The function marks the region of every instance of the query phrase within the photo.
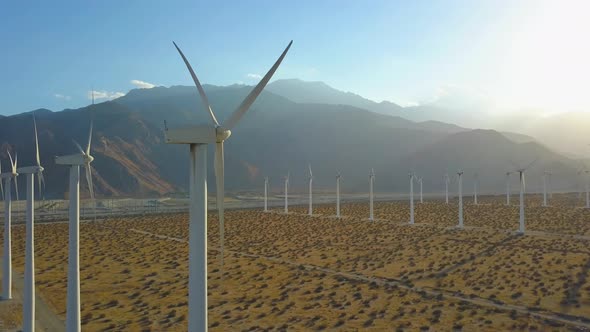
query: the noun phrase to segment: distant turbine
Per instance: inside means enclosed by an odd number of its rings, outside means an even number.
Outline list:
[[[372,221],[374,220],[374,209],[373,204],[374,198],[373,191],[375,175],[373,169],[371,169],[371,171],[369,175],[369,189],[370,213],[369,220]]]
[[[525,230],[525,206],[524,195],[526,190],[525,181],[525,177],[524,172],[528,169],[538,160],[536,159],[530,163],[525,167],[518,168],[516,171],[519,173],[520,185],[520,192],[519,223],[519,228],[518,233],[524,234]]]
[[[309,203],[308,211],[308,215],[311,216],[312,216],[313,212],[313,205],[312,188],[313,176],[311,166],[309,163],[309,179],[308,177],[309,185],[309,200],[308,205]]]
[[[449,178],[448,174],[445,174],[443,178],[445,185],[445,199],[447,206],[449,203],[449,198],[448,187],[450,182],[450,178]]]
[[[41,185],[43,181],[43,168],[40,163],[40,158],[36,124],[35,118],[33,116],[36,154],[36,165],[27,167],[18,168],[17,171],[20,174],[26,174],[27,185],[26,218],[25,264],[24,283],[23,310],[23,331],[27,332],[31,332],[35,331],[35,278],[34,255],[34,179],[36,174],[39,182],[39,193],[41,190]]]
[[[478,175],[476,172],[474,175],[474,205],[478,205],[477,193],[478,187]]]
[[[464,227],[463,212],[463,205],[462,184],[462,177],[464,173],[464,172],[460,170],[457,172],[458,178],[458,185],[459,205],[459,222],[458,227],[462,229]]]
[[[213,113],[206,94],[191,65],[178,46],[174,43],[175,47],[182,58],[197,88],[204,108],[211,118],[211,123],[202,125],[192,125],[165,131],[166,143],[171,144],[188,144],[190,151],[190,178],[189,186],[191,203],[189,213],[189,262],[188,331],[206,331],[208,326],[207,319],[207,216],[207,144],[216,144],[215,153],[216,198],[219,221],[220,249],[220,265],[223,266],[224,250],[224,141],[230,137],[231,131],[255,101],[269,81],[286,55],[292,43],[291,41],[281,55],[271,68],[224,123],[220,124]]]
[[[79,193],[80,165],[85,168],[87,180],[91,198],[94,199],[92,175],[90,164],[94,159],[90,154],[93,125],[91,121],[89,132],[88,143],[85,151],[83,150],[78,143],[74,142],[80,153],[55,158],[55,163],[59,165],[66,165],[70,166],[69,188],[69,245],[68,266],[67,289],[66,316],[66,331],[81,331],[80,306],[80,274],[79,251]]]
[[[339,218],[340,218],[340,184],[341,176],[340,172],[338,172],[336,178],[336,217]]]
[[[268,206],[267,202],[268,198],[268,190],[269,178],[267,177],[265,177],[264,182],[264,212],[268,212]]]
[[[586,200],[586,208],[590,208],[590,190],[589,175],[590,171],[588,170],[584,170],[586,183],[585,182]]]
[[[414,195],[413,184],[414,178],[415,176],[413,172],[410,172],[409,174],[410,186],[410,224],[414,224]]]
[[[550,174],[550,172],[546,171],[544,171],[543,176],[543,207],[547,207],[548,206],[547,201],[547,178]]]
[[[14,162],[9,151],[8,152],[11,167],[9,172],[3,173],[0,174],[1,178],[6,182],[4,187],[5,191],[5,197],[4,204],[5,202],[4,212],[5,216],[4,225],[4,240],[3,275],[3,294],[2,299],[7,300],[12,299],[12,294],[11,290],[12,286],[12,268],[11,233],[11,203],[12,199],[11,192],[11,182],[14,177],[16,190],[18,194],[18,189],[16,181],[16,177],[20,174],[17,173],[17,158],[16,154]]]
[[[289,179],[290,177],[289,172],[285,178],[284,176],[284,213],[287,214],[288,214],[288,195]]]
[[[423,201],[423,178],[421,177],[418,178],[418,182],[420,185],[420,202],[422,205]]]
[[[506,172],[506,205],[509,206],[510,206],[510,176],[511,172]]]

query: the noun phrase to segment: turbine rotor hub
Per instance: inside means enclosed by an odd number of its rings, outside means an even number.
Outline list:
[[[220,126],[216,127],[216,139],[218,143],[222,142],[228,139],[231,135],[231,130],[226,129]]]

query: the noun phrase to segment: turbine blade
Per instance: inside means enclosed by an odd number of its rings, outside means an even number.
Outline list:
[[[175,42],[172,42],[181,56],[187,68],[188,69],[200,95],[202,103],[204,107],[209,113],[215,125],[220,126],[211,108],[207,97],[202,86],[191,66],[189,62]]]
[[[291,46],[293,41],[291,41],[276,62],[258,84],[250,93],[244,100],[240,105],[231,115],[224,125],[224,128],[231,130],[239,121],[244,114],[245,114],[269,81],[279,66],[286,55]]]
[[[40,173],[37,173],[38,185],[38,196],[40,200],[42,197],[42,172],[38,172]]]
[[[91,142],[92,138],[93,126],[93,120],[91,120],[90,125],[89,133],[88,142],[85,153],[86,155],[90,155]]]
[[[219,223],[220,245],[221,252],[220,253],[221,257],[220,261],[222,267],[224,262],[224,142],[216,142],[215,159],[215,168],[216,184],[217,204]]]
[[[11,171],[14,172],[15,166],[14,168],[14,163],[12,157],[10,153],[11,152],[7,150],[9,157],[11,167]]]
[[[37,166],[40,166],[40,157],[39,150],[38,135],[35,117],[33,115],[34,129],[35,138],[36,156],[36,160]]]
[[[0,178],[0,189],[2,192],[2,197],[3,201],[5,199],[4,194],[3,181],[4,180]],[[1,170],[0,172],[1,174]]]
[[[18,202],[19,200],[19,198],[18,183],[16,175],[14,178],[15,189],[17,200]]]
[[[81,154],[85,155],[85,153],[81,146],[74,140],[72,140],[76,147],[77,147]]]
[[[88,185],[89,190],[91,199],[94,200],[94,192],[93,187],[92,174],[91,167],[89,163],[88,163],[84,166],[86,173],[86,178]]]
[[[528,169],[534,165],[532,164],[535,164],[538,160],[538,158],[536,158],[531,162],[524,168],[525,170]]]
[[[309,174],[310,178],[313,177],[312,173],[311,164],[307,165],[309,166]]]

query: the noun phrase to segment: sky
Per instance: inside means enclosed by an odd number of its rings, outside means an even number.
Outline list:
[[[134,88],[148,88],[155,85],[193,85],[191,80],[172,43],[176,41],[191,62],[202,82],[217,85],[256,84],[290,41],[294,41],[292,48],[274,78],[297,78],[313,81],[323,81],[335,88],[356,93],[376,101],[387,100],[406,106],[441,102],[468,107],[476,106],[498,113],[533,109],[540,113],[590,110],[587,90],[590,85],[590,45],[588,41],[590,0],[499,0],[349,1],[345,0],[251,1],[57,1],[5,1],[0,3],[0,114],[7,115],[43,108],[58,110],[81,107],[90,103],[90,91],[94,89],[97,102],[115,98]]]

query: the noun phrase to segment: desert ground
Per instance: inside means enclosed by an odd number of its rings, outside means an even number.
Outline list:
[[[465,196],[465,230],[457,230],[457,200],[447,205],[439,200],[427,200],[422,204],[416,203],[416,225],[409,226],[409,205],[407,201],[380,202],[375,205],[375,222],[368,221],[369,204],[362,202],[342,204],[342,219],[336,219],[333,203],[314,206],[314,217],[307,216],[307,206],[292,206],[287,216],[277,207],[267,214],[258,209],[226,211],[225,266],[220,265],[216,214],[210,211],[208,228],[209,326],[212,331],[305,330],[495,331],[502,330],[590,331],[590,210],[582,208],[583,200],[575,195],[555,194],[548,207],[542,207],[539,195],[527,195],[527,236],[514,234],[518,226],[518,202],[514,195],[510,207],[505,206],[505,196],[481,196],[477,207]],[[188,215],[183,213],[110,218],[81,224],[81,289],[83,329],[89,331],[185,331],[187,322],[188,248]],[[36,225],[36,287],[43,300],[61,319],[65,319],[68,225],[64,222]],[[21,274],[24,267],[24,225],[14,225],[13,230],[13,270]],[[0,301],[0,321],[17,326],[20,322],[20,305]]]

